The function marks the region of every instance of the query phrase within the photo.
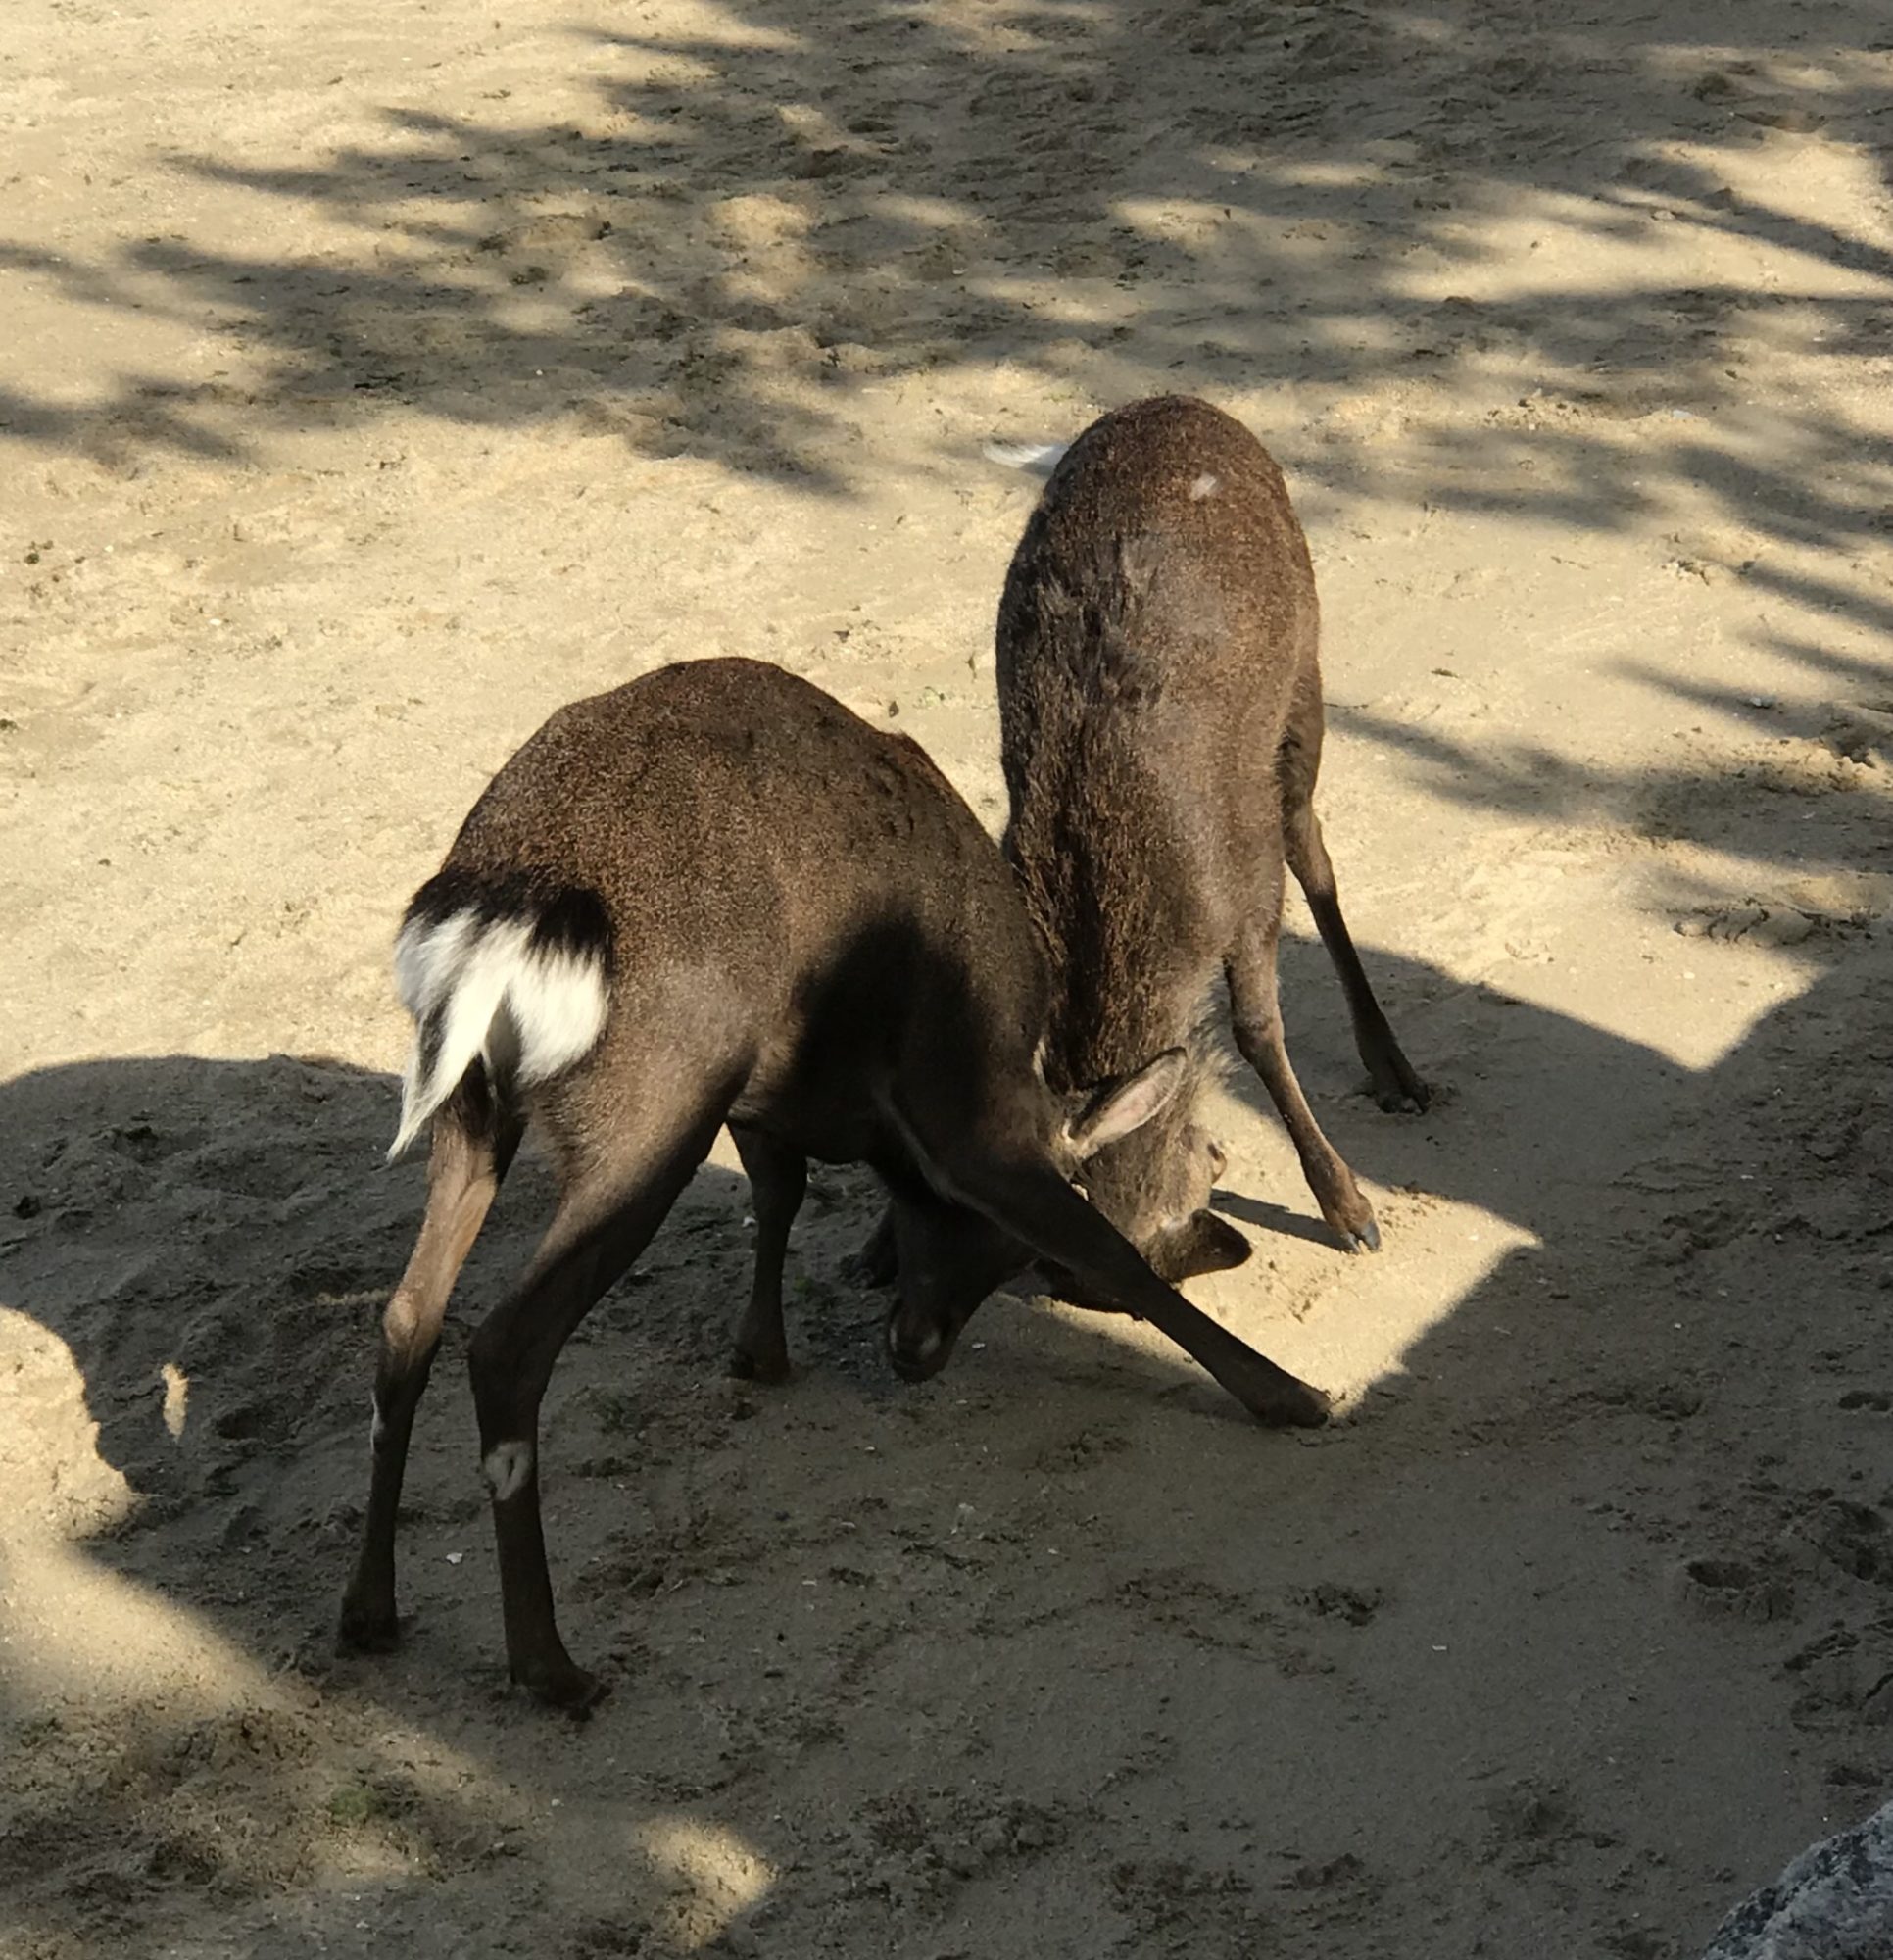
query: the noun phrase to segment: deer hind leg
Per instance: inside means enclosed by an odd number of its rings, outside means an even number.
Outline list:
[[[1290,713],[1278,758],[1286,858],[1302,891],[1344,992],[1358,1051],[1381,1108],[1390,1111],[1426,1109],[1431,1094],[1405,1056],[1373,991],[1340,910],[1334,870],[1312,803],[1323,739],[1323,711],[1318,677],[1312,668]]]
[[[426,1207],[413,1251],[384,1312],[373,1397],[370,1494],[358,1559],[342,1607],[339,1635],[343,1646],[362,1651],[386,1651],[396,1644],[395,1543],[400,1499],[415,1412],[429,1377],[450,1294],[520,1143],[524,1123],[514,1111],[501,1107],[489,1085],[483,1064],[476,1062],[433,1119]]]
[[[555,1360],[582,1317],[640,1255],[707,1152],[747,1071],[739,1071],[708,1094],[648,1093],[642,1118],[628,1127],[618,1111],[607,1122],[573,1123],[548,1111],[547,1127],[561,1139],[564,1173],[560,1204],[531,1264],[514,1291],[480,1324],[469,1345],[468,1359],[478,1422],[482,1472],[489,1487],[498,1551],[510,1675],[545,1702],[582,1712],[603,1690],[572,1662],[558,1634],[546,1556],[539,1494],[539,1409]]]
[[[1279,1004],[1277,957],[1284,872],[1280,855],[1269,856],[1264,886],[1225,963],[1230,992],[1233,1032],[1239,1051],[1265,1086],[1286,1128],[1324,1217],[1349,1250],[1379,1250],[1379,1232],[1371,1204],[1358,1188],[1352,1172],[1323,1134],[1295,1076],[1286,1050]]]

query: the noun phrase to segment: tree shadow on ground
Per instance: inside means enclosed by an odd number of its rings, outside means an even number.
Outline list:
[[[93,261],[16,238],[0,263],[88,310],[136,309],[212,333],[231,357],[218,377],[125,374],[101,403],[66,408],[16,383],[0,433],[124,459],[154,448],[239,459],[268,430],[373,420],[396,408],[486,427],[569,419],[652,456],[688,454],[841,494],[860,396],[905,377],[1018,369],[1092,403],[1170,383],[1222,394],[1290,378],[1344,395],[1392,383],[1401,416],[1425,428],[1430,391],[1498,403],[1471,425],[1441,425],[1400,499],[1620,531],[1684,485],[1749,532],[1829,553],[1886,532],[1893,473],[1871,434],[1840,408],[1756,395],[1761,363],[1790,353],[1828,367],[1884,353],[1893,313],[1893,252],[1730,183],[1777,148],[1827,140],[1877,166],[1893,88],[1865,9],[1814,48],[1760,8],[1721,21],[1712,44],[1690,9],[1613,4],[1573,23],[1511,11],[1313,6],[1267,0],[972,10],[850,0],[839,7],[736,0],[671,35],[573,23],[568,65],[463,50],[441,67],[440,99],[481,108],[388,106],[379,131],[311,164],[207,153],[163,160],[204,188],[256,199],[245,243],[186,234],[127,240]],[[1508,219],[1602,247],[1596,283],[1576,285],[1559,253],[1528,277],[1494,275],[1485,226]],[[1374,492],[1374,434],[1347,421],[1303,466],[1335,490]],[[1777,255],[1789,276],[1706,278],[1704,250],[1726,241]],[[304,252],[280,249],[285,220],[316,232]]]

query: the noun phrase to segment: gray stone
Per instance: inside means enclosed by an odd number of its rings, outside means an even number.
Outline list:
[[[1861,1823],[1813,1846],[1792,1862],[1774,1883],[1746,1898],[1726,1919],[1702,1960],[1888,1960],[1893,1954],[1893,1802]]]

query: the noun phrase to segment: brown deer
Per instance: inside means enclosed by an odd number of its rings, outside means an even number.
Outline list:
[[[1278,1000],[1277,956],[1286,864],[1295,875],[1346,995],[1359,1054],[1383,1109],[1425,1109],[1430,1094],[1403,1054],[1373,993],[1343,918],[1313,801],[1324,734],[1316,591],[1308,549],[1279,466],[1241,423],[1200,400],[1162,396],[1104,415],[1065,450],[993,452],[996,460],[1054,466],[1010,564],[997,616],[996,678],[1010,813],[1003,845],[1050,955],[1054,993],[1044,1068],[1054,1090],[1108,1077],[1135,1056],[1183,1046],[1191,1079],[1149,1122],[1088,1155],[1077,1174],[1090,1199],[1171,1280],[1241,1262],[1248,1242],[1206,1206],[1224,1155],[1197,1124],[1195,1085],[1208,1066],[1217,979],[1226,979],[1232,1033],[1284,1120],[1324,1218],[1350,1250],[1379,1248],[1375,1212],[1308,1106],[1286,1054]]]
[[[558,1210],[524,1275],[472,1335],[468,1359],[497,1538],[509,1669],[546,1701],[583,1708],[599,1690],[568,1656],[557,1628],[539,1506],[538,1410],[556,1357],[583,1315],[640,1254],[726,1122],[752,1183],[756,1235],[753,1293],[736,1333],[737,1370],[771,1379],[788,1371],[780,1291],[784,1252],[810,1158],[870,1164],[899,1202],[900,1294],[887,1324],[891,1357],[910,1377],[936,1372],[977,1300],[1032,1255],[1074,1275],[1102,1306],[1150,1320],[1266,1423],[1319,1424],[1328,1398],[1253,1351],[1176,1295],[1067,1181],[1071,1169],[1156,1113],[1185,1081],[1185,1056],[1161,1051],[1082,1095],[1054,1096],[1037,1064],[1050,998],[1042,953],[1011,875],[971,810],[914,743],[866,724],[813,686],[762,662],[720,659],[668,667],[557,712],[500,771],[464,821],[441,870],[412,900],[396,944],[397,984],[417,1028],[395,1152],[432,1123],[426,1209],[410,1262],[386,1308],[375,1387],[371,1486],[359,1560],[342,1608],[344,1644],[383,1649],[396,1642],[394,1533],[408,1447],[452,1287],[530,1120],[541,1127],[558,1177]]]

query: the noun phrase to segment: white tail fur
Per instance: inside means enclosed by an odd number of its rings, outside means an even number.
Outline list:
[[[459,1084],[473,1059],[481,1057],[505,1088],[540,1083],[573,1065],[594,1048],[606,1024],[607,999],[604,961],[599,954],[532,945],[532,918],[483,919],[469,908],[436,921],[413,917],[395,942],[395,970],[399,996],[417,1026],[405,1081],[400,1126],[388,1158],[398,1157]]]
[[[983,453],[988,460],[1004,466],[1020,469],[1037,476],[1048,478],[1072,444],[1067,443],[990,443],[983,446]]]

